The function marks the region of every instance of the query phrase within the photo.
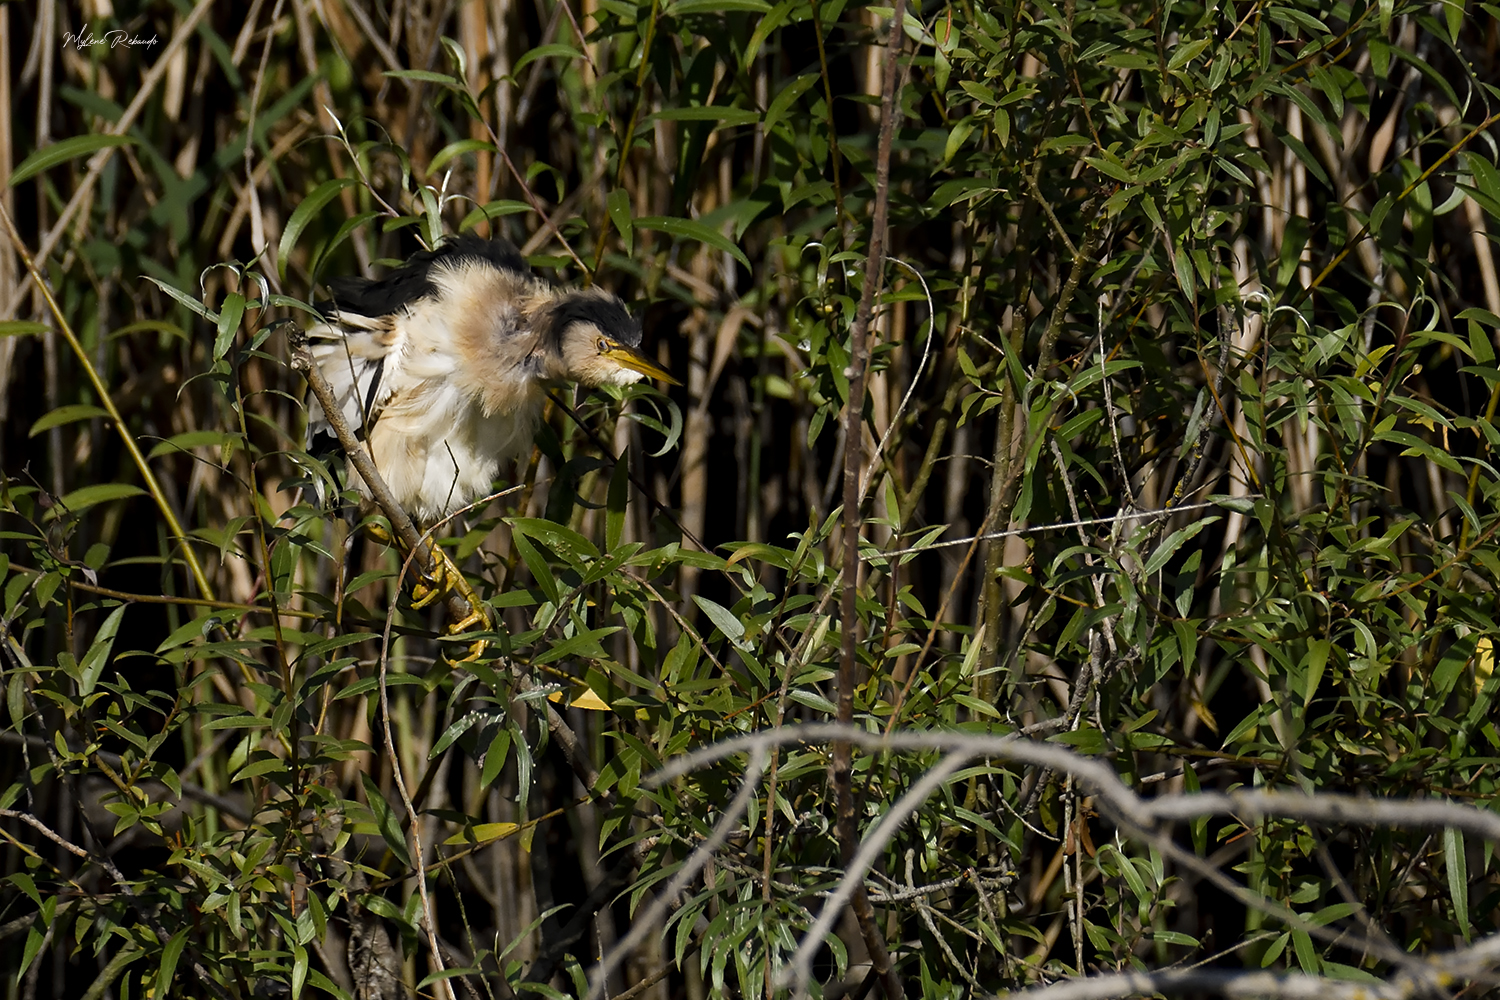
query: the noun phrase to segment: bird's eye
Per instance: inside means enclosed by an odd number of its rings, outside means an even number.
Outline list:
[[[608,340],[601,338],[598,342],[598,349],[600,353],[607,353],[610,349],[610,344]]]

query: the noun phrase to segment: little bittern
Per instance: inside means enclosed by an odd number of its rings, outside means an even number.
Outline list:
[[[367,445],[376,468],[396,499],[419,525],[430,525],[489,491],[501,465],[527,450],[542,417],[548,381],[567,380],[589,386],[626,385],[647,377],[678,383],[640,350],[641,329],[617,296],[604,291],[559,289],[534,276],[512,243],[468,235],[450,239],[436,249],[415,254],[404,265],[380,279],[342,278],[331,281],[332,302],[319,304],[327,322],[308,328],[311,353],[329,383],[344,420]],[[309,402],[310,451],[332,434],[320,405]],[[348,481],[369,500],[370,492],[351,466]]]

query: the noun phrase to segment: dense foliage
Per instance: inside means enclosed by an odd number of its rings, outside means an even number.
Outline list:
[[[811,968],[819,996],[871,989],[888,950],[887,995],[974,996],[1102,972],[1198,965],[1370,980],[1495,933],[1500,893],[1491,844],[1457,832],[1221,814],[1152,830],[1125,824],[1068,773],[992,756],[938,773],[942,749],[853,751],[853,836],[839,825],[834,744],[818,739],[723,758],[656,785],[652,771],[716,740],[841,715],[870,732],[1021,733],[1105,762],[1143,797],[1245,787],[1494,803],[1500,750],[1495,714],[1500,288],[1487,226],[1499,224],[1497,13],[1486,3],[1086,0],[911,5],[892,38],[893,10],[835,0],[395,0],[0,4],[5,231],[0,234],[0,688],[1,935],[9,996],[579,996],[615,942],[627,943],[608,995],[769,996],[787,993],[793,955],[859,843],[927,775],[937,787],[881,845],[859,913],[830,932]],[[678,388],[559,393],[529,462],[443,532],[497,622],[491,633],[447,637],[441,611],[410,609],[401,557],[311,498],[328,471],[303,450],[303,387],[285,340],[338,274],[372,273],[451,232],[507,235],[549,279],[606,284],[633,304]],[[667,879],[705,843],[713,858],[669,896]]]

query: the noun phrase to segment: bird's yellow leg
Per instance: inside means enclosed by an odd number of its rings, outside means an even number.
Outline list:
[[[486,606],[442,547],[432,546],[434,565],[430,583],[419,580],[412,585],[413,609],[426,607],[441,596],[456,594],[468,605],[469,614],[449,624],[445,632],[452,636],[475,630],[488,630],[492,625]],[[466,660],[472,660],[482,654],[487,644],[481,639],[470,647]]]
[[[468,606],[469,614],[447,626],[446,634],[455,635],[474,630],[488,630],[493,625],[485,605],[443,548],[434,544],[430,549],[433,556],[433,567],[431,575],[424,574],[411,585],[412,609],[419,610],[450,594],[457,594]],[[383,544],[390,544],[395,541],[390,533],[378,522],[371,521],[365,528],[372,538]],[[487,646],[482,639],[470,647],[466,660],[477,658]]]

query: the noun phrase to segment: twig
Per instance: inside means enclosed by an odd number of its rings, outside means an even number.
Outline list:
[[[604,908],[618,892],[626,887],[641,864],[642,854],[640,841],[625,849],[625,855],[600,881],[577,907],[571,919],[547,938],[544,948],[518,981],[546,983],[551,979],[558,965],[575,942],[581,939],[600,909]]]
[[[625,991],[615,996],[611,1000],[631,1000],[666,977],[676,965],[668,964],[659,968]]]
[[[1146,838],[1173,861],[1206,874],[1223,875],[1177,845],[1158,825],[1208,816],[1229,816],[1244,824],[1272,816],[1308,823],[1427,829],[1456,828],[1484,840],[1500,841],[1500,817],[1487,810],[1443,800],[1384,800],[1343,795],[1244,790],[1227,793],[1204,792],[1145,799],[1130,790],[1108,764],[1075,753],[1060,746],[1000,736],[975,735],[946,731],[898,732],[886,736],[839,724],[819,724],[763,731],[713,744],[676,759],[642,783],[656,788],[698,768],[739,753],[763,754],[776,745],[846,741],[873,751],[946,751],[952,756],[922,780],[923,797],[938,786],[941,773],[973,757],[992,757],[1067,773],[1094,791],[1096,803],[1130,832]],[[1380,956],[1405,968],[1394,982],[1395,996],[1409,997],[1444,978],[1478,976],[1500,959],[1500,933],[1465,948],[1420,957],[1387,953],[1379,941],[1370,942]],[[867,838],[858,857],[848,867],[839,891],[845,900],[853,894],[852,878],[861,878],[906,814],[918,806],[915,786]],[[1294,927],[1333,941],[1342,937],[1336,930],[1313,925],[1295,913],[1241,890],[1231,893]],[[833,918],[828,908],[799,948],[798,956],[815,951]],[[1124,994],[1083,992],[1048,996],[1108,997]]]
[[[931,291],[922,273],[906,261],[891,257],[890,261],[910,271],[922,286],[928,309],[928,335],[924,342],[923,350],[917,369],[914,373],[875,450],[874,461],[880,461],[891,438],[899,424],[915,392],[928,364],[935,332],[935,311]],[[872,465],[871,474],[864,477],[860,492],[860,502],[861,508],[874,478]]]
[[[1232,816],[1242,820],[1274,815],[1306,822],[1439,829],[1450,826],[1480,838],[1500,842],[1500,813],[1439,799],[1393,800],[1330,794],[1310,794],[1268,791],[1201,792],[1146,800],[1134,794],[1105,762],[1075,753],[1059,745],[996,735],[981,735],[939,730],[899,731],[885,736],[854,727],[823,723],[768,730],[715,743],[679,757],[642,782],[656,788],[684,774],[730,756],[776,745],[846,741],[876,752],[919,750],[961,752],[971,757],[992,757],[1072,773],[1092,789],[1100,802],[1132,822],[1145,827],[1206,816]]]
[[[1140,995],[1210,991],[1231,997],[1278,997],[1284,1000],[1373,1000],[1377,998],[1403,1000],[1413,994],[1392,984],[1343,982],[1302,974],[1279,975],[1261,971],[1235,971],[1215,969],[1120,973],[1067,981],[1036,989],[1013,992],[1005,996],[1033,1000],[1109,1000]]]
[[[388,612],[379,665],[379,698],[383,739],[392,771],[392,778],[402,800],[409,822],[409,831],[413,844],[413,858],[419,897],[427,933],[430,960],[433,966],[431,973],[441,973],[445,968],[436,935],[436,921],[428,891],[421,832],[421,821],[404,780],[403,769],[393,741],[387,679],[391,629],[396,607],[394,602]],[[414,546],[409,549],[401,570],[403,576],[419,550]]]
[[[852,723],[858,626],[856,603],[860,563],[861,503],[865,385],[869,351],[867,336],[884,270],[889,210],[890,161],[899,85],[898,59],[905,35],[906,0],[896,0],[883,68],[883,89],[870,240],[861,295],[851,331],[848,397],[843,416],[844,440],[843,487],[844,553],[840,600],[840,630],[841,648],[838,673],[838,721]],[[853,909],[876,974],[882,979],[888,1000],[903,1000],[903,987],[891,964],[890,956],[861,879],[848,883]],[[852,746],[838,741],[833,749],[832,774],[836,800],[836,831],[843,860],[849,865],[856,856],[857,832],[852,784]],[[799,952],[796,962],[799,991],[804,989],[810,975],[811,954]],[[824,915],[842,911],[842,902],[830,901]],[[809,934],[820,944],[822,933]]]
[[[976,541],[1031,535],[1051,531],[1116,523],[1122,515],[1118,513],[1111,516],[1039,525],[1018,529],[988,533],[903,549],[873,552],[863,558],[869,560],[882,559],[972,543]],[[1146,511],[1130,511],[1125,517],[1130,520],[1156,518],[1187,511],[1223,506],[1220,502],[1212,501],[1188,505],[1183,505]],[[1261,494],[1251,494],[1237,499],[1260,499]]]

